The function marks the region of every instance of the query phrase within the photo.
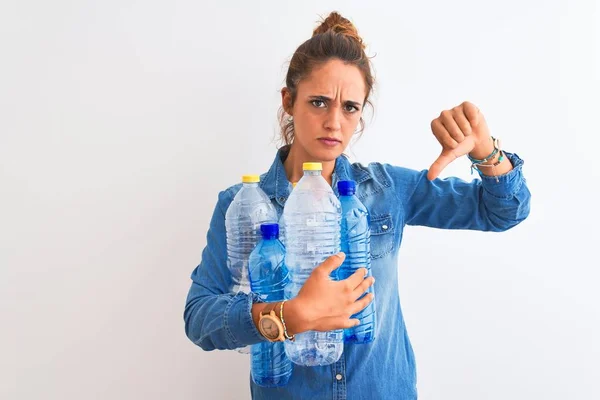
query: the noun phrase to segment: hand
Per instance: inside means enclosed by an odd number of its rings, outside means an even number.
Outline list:
[[[314,269],[295,298],[286,303],[284,316],[290,332],[294,334],[310,330],[325,331],[349,328],[355,326],[359,323],[359,319],[349,319],[353,315],[364,309],[373,299],[373,294],[369,293],[362,298],[358,300],[375,281],[374,277],[366,277],[367,268],[360,268],[346,280],[334,281],[330,278],[330,274],[342,264],[345,258],[344,252],[330,257]]]
[[[479,158],[483,158],[490,154],[494,149],[489,129],[483,115],[480,111],[474,104],[467,102],[463,102],[462,104],[449,110],[445,110],[441,112],[440,116],[431,122],[431,128],[434,135],[442,146],[442,150],[440,155],[431,166],[427,174],[428,179],[432,180],[438,177],[441,172],[446,166],[459,157],[471,153],[472,157]]]

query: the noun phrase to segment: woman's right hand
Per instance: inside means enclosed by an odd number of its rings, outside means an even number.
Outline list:
[[[358,324],[360,320],[349,318],[364,309],[374,298],[373,292],[361,297],[375,281],[374,276],[366,277],[367,268],[360,268],[347,279],[335,281],[330,278],[330,274],[342,264],[345,258],[345,253],[339,253],[328,258],[321,264],[315,268],[304,284],[296,297],[286,302],[284,313],[287,329],[290,334],[295,334],[310,330],[317,331],[325,331],[350,328]]]

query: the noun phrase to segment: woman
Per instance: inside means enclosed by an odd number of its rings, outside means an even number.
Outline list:
[[[263,388],[251,383],[252,398],[260,399],[413,399],[417,397],[415,361],[400,307],[397,279],[397,257],[405,224],[451,229],[469,229],[485,231],[504,231],[520,223],[528,216],[530,195],[522,174],[522,161],[516,154],[504,153],[492,137],[482,114],[474,105],[466,102],[450,110],[445,110],[430,125],[442,148],[441,154],[428,171],[419,171],[378,163],[367,165],[351,164],[343,154],[352,137],[362,125],[363,108],[368,103],[374,81],[362,41],[352,23],[336,13],[331,13],[293,55],[282,94],[281,126],[285,146],[279,150],[269,171],[261,177],[261,185],[280,215],[289,193],[289,182],[297,182],[303,174],[303,162],[318,161],[323,164],[322,174],[337,193],[336,181],[351,179],[358,183],[357,194],[368,209],[371,217],[372,277],[365,278],[365,270],[360,270],[348,279],[336,282],[329,279],[329,273],[342,264],[343,254],[332,256],[315,269],[296,298],[285,303],[285,322],[289,335],[311,330],[324,331],[351,327],[358,322],[349,317],[368,305],[373,296],[360,297],[376,279],[376,312],[378,316],[376,340],[370,344],[346,345],[339,361],[331,365],[316,367],[295,366],[289,385],[279,388]],[[226,265],[225,212],[240,187],[236,185],[220,193],[207,236],[207,242],[200,265],[195,269],[184,315],[188,338],[205,350],[237,348],[267,340],[256,330],[260,312],[277,306],[259,302],[254,294],[228,294],[231,278]],[[457,178],[436,179],[442,169],[455,159],[465,155],[469,156],[482,179],[468,183]]]

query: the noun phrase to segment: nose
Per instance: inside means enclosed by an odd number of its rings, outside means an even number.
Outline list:
[[[326,118],[324,126],[327,130],[332,131],[339,131],[341,128],[341,117],[342,119],[341,110],[339,107],[331,107],[328,112]]]

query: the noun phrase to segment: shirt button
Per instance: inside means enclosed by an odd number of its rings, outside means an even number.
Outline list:
[[[341,374],[337,374],[336,377],[336,378],[338,381],[342,380],[343,376]]]
[[[388,226],[386,225],[382,225],[382,229],[385,230],[389,229],[388,228]]]
[[[281,202],[285,202],[286,198],[284,197],[280,197],[279,200]]]

